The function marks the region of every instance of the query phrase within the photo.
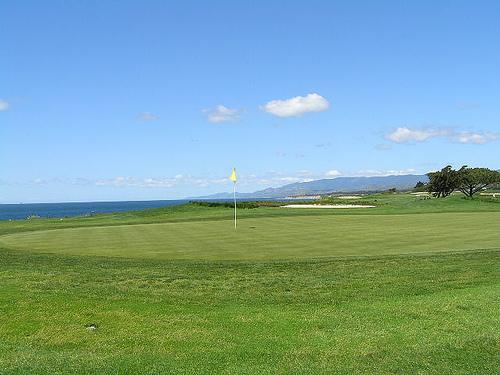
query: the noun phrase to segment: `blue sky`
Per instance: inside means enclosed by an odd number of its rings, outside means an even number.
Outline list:
[[[424,174],[450,164],[457,168],[465,165],[498,169],[500,138],[500,42],[500,1],[193,1],[85,1],[0,1],[0,32],[2,36],[0,90],[0,203],[172,199],[232,191],[231,168],[237,167],[239,192],[249,192],[294,182],[341,176],[367,176],[397,174]]]

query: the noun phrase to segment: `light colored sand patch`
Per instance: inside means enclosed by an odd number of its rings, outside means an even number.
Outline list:
[[[335,198],[342,199],[358,199],[363,198],[362,196],[358,196],[354,195],[349,196],[345,195],[347,196],[338,196]]]
[[[282,206],[280,207],[291,208],[328,208],[332,209],[343,208],[373,208],[377,206],[367,205],[320,205],[316,204],[316,205],[311,204],[307,205],[307,204],[302,205],[298,204],[291,204],[289,205]]]

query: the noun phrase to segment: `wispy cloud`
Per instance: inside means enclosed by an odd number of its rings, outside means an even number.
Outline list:
[[[299,170],[301,171],[297,172],[297,176],[302,177],[310,177],[314,176],[314,173],[312,171],[306,170]]]
[[[212,123],[236,122],[241,120],[242,118],[237,109],[231,109],[219,104],[213,109],[204,109],[203,111],[206,115],[206,121]]]
[[[108,179],[102,179],[94,182],[93,184],[96,186],[128,187],[152,188],[164,187],[173,187],[179,184],[180,178],[176,178],[177,176],[173,178],[150,178],[142,179],[134,177],[119,177]]]
[[[270,101],[263,106],[259,107],[264,111],[278,117],[300,117],[308,113],[315,112],[320,112],[328,109],[330,104],[328,100],[317,94],[313,93],[303,97],[304,96],[299,96],[284,100],[276,100]]]
[[[482,145],[490,142],[496,140],[500,139],[500,135],[495,134],[488,132],[479,133],[467,132],[461,132],[459,133],[454,133],[449,135],[450,140],[457,143],[465,144],[469,143],[478,145]]]
[[[145,111],[139,116],[137,116],[137,119],[145,121],[150,121],[157,120],[158,118],[158,117],[149,111]]]
[[[379,150],[391,150],[393,147],[391,145],[387,144],[380,144],[376,146],[376,149]]]
[[[137,178],[133,177],[115,177],[117,178],[105,179],[101,179],[95,182],[96,187],[97,186],[102,186],[125,187],[133,187],[131,186],[142,187],[147,186],[146,180],[141,180]]]
[[[324,142],[326,143],[318,144],[315,146],[319,148],[325,148],[330,147],[333,145],[329,142]]]
[[[197,176],[178,174],[172,177],[155,177],[141,178],[130,176],[124,176],[101,179],[82,178],[74,179],[63,179],[55,178],[47,180],[41,179],[35,179],[24,183],[4,181],[0,181],[0,185],[40,185],[49,186],[53,184],[66,184],[89,187],[114,188],[169,189],[181,188],[187,191],[191,188],[207,188],[207,194],[214,191],[224,191],[231,187],[233,183],[226,175],[217,176],[208,178]],[[271,170],[262,174],[250,173],[240,173],[238,177],[238,185],[242,191],[250,192],[271,187],[277,187],[296,182],[305,182],[327,178],[346,177],[402,175],[415,173],[414,168],[404,170],[361,170],[354,173],[344,173],[338,170],[320,171],[300,170],[292,172]]]
[[[258,189],[259,185],[263,188],[271,186],[276,187],[281,186],[292,183],[299,182],[303,182],[310,181],[316,178],[321,178],[325,176],[322,174],[318,174],[314,172],[307,170],[301,170],[297,172],[292,173],[284,172],[280,172],[273,170],[271,170],[263,175],[252,174],[240,182],[244,186],[252,186]]]
[[[411,174],[415,173],[415,169],[409,168],[411,169],[401,170],[360,170],[356,172],[357,177],[358,176],[369,177],[381,176],[400,175],[404,175]]]
[[[10,104],[6,101],[2,100],[0,100],[0,111],[7,110],[10,108]]]
[[[457,129],[449,127],[424,127],[416,128],[400,127],[383,136],[384,138],[395,143],[406,144],[412,144],[415,142],[424,142],[432,138],[442,137],[443,138],[450,142],[464,144],[470,144],[481,145],[500,139],[500,135],[489,132],[456,131]],[[388,149],[386,148],[382,148],[378,147],[378,149]]]
[[[457,109],[461,110],[465,110],[479,108],[481,107],[479,105],[469,104],[462,103],[462,104],[457,105]]]
[[[171,178],[147,178],[143,179],[135,177],[119,177],[94,181],[91,184],[95,186],[124,187],[153,188],[165,188],[185,186],[192,186],[205,187],[215,185],[220,185],[229,184],[231,181],[227,178],[201,178],[188,175],[187,176],[179,174]]]
[[[329,177],[338,177],[342,175],[342,172],[341,172],[337,170],[332,170],[327,172],[326,171],[326,176]]]
[[[418,142],[422,142],[434,137],[446,135],[450,133],[448,129],[431,128],[427,127],[415,128],[400,127],[391,133],[385,135],[384,138],[393,142],[398,143],[408,143],[414,141]]]

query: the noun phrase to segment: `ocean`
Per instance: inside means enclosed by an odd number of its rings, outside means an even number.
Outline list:
[[[128,201],[106,202],[85,202],[63,203],[40,203],[18,204],[0,204],[0,221],[26,219],[31,216],[37,216],[41,218],[45,218],[49,217],[54,218],[79,216],[83,216],[101,213],[110,213],[149,209],[177,205],[187,203],[189,200],[157,200],[153,201]]]

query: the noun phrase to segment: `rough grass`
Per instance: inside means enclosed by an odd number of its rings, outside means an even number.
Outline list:
[[[210,373],[225,374],[402,374],[496,374],[500,351],[500,298],[498,274],[500,251],[465,252],[427,256],[398,256],[283,262],[227,262],[151,261],[54,255],[3,250],[0,301],[1,320],[0,365],[2,374],[123,374],[150,374],[161,373],[184,374]],[[91,325],[99,326],[97,330],[85,329]]]
[[[231,225],[231,209],[184,206],[150,211],[63,220],[44,220],[0,223],[0,271],[0,374],[455,374],[497,374],[500,355],[500,259],[497,204],[457,199],[418,202],[406,195],[368,197],[382,201],[376,212],[292,210],[269,208],[245,210],[237,232]],[[245,249],[245,253],[228,255],[230,241]],[[162,244],[179,236],[177,254]],[[153,251],[149,256],[131,251],[135,248]],[[100,248],[99,255],[89,255],[94,245]],[[110,249],[109,256],[102,256],[104,247]],[[237,260],[216,260],[219,255]],[[292,223],[299,234],[293,237]]]

